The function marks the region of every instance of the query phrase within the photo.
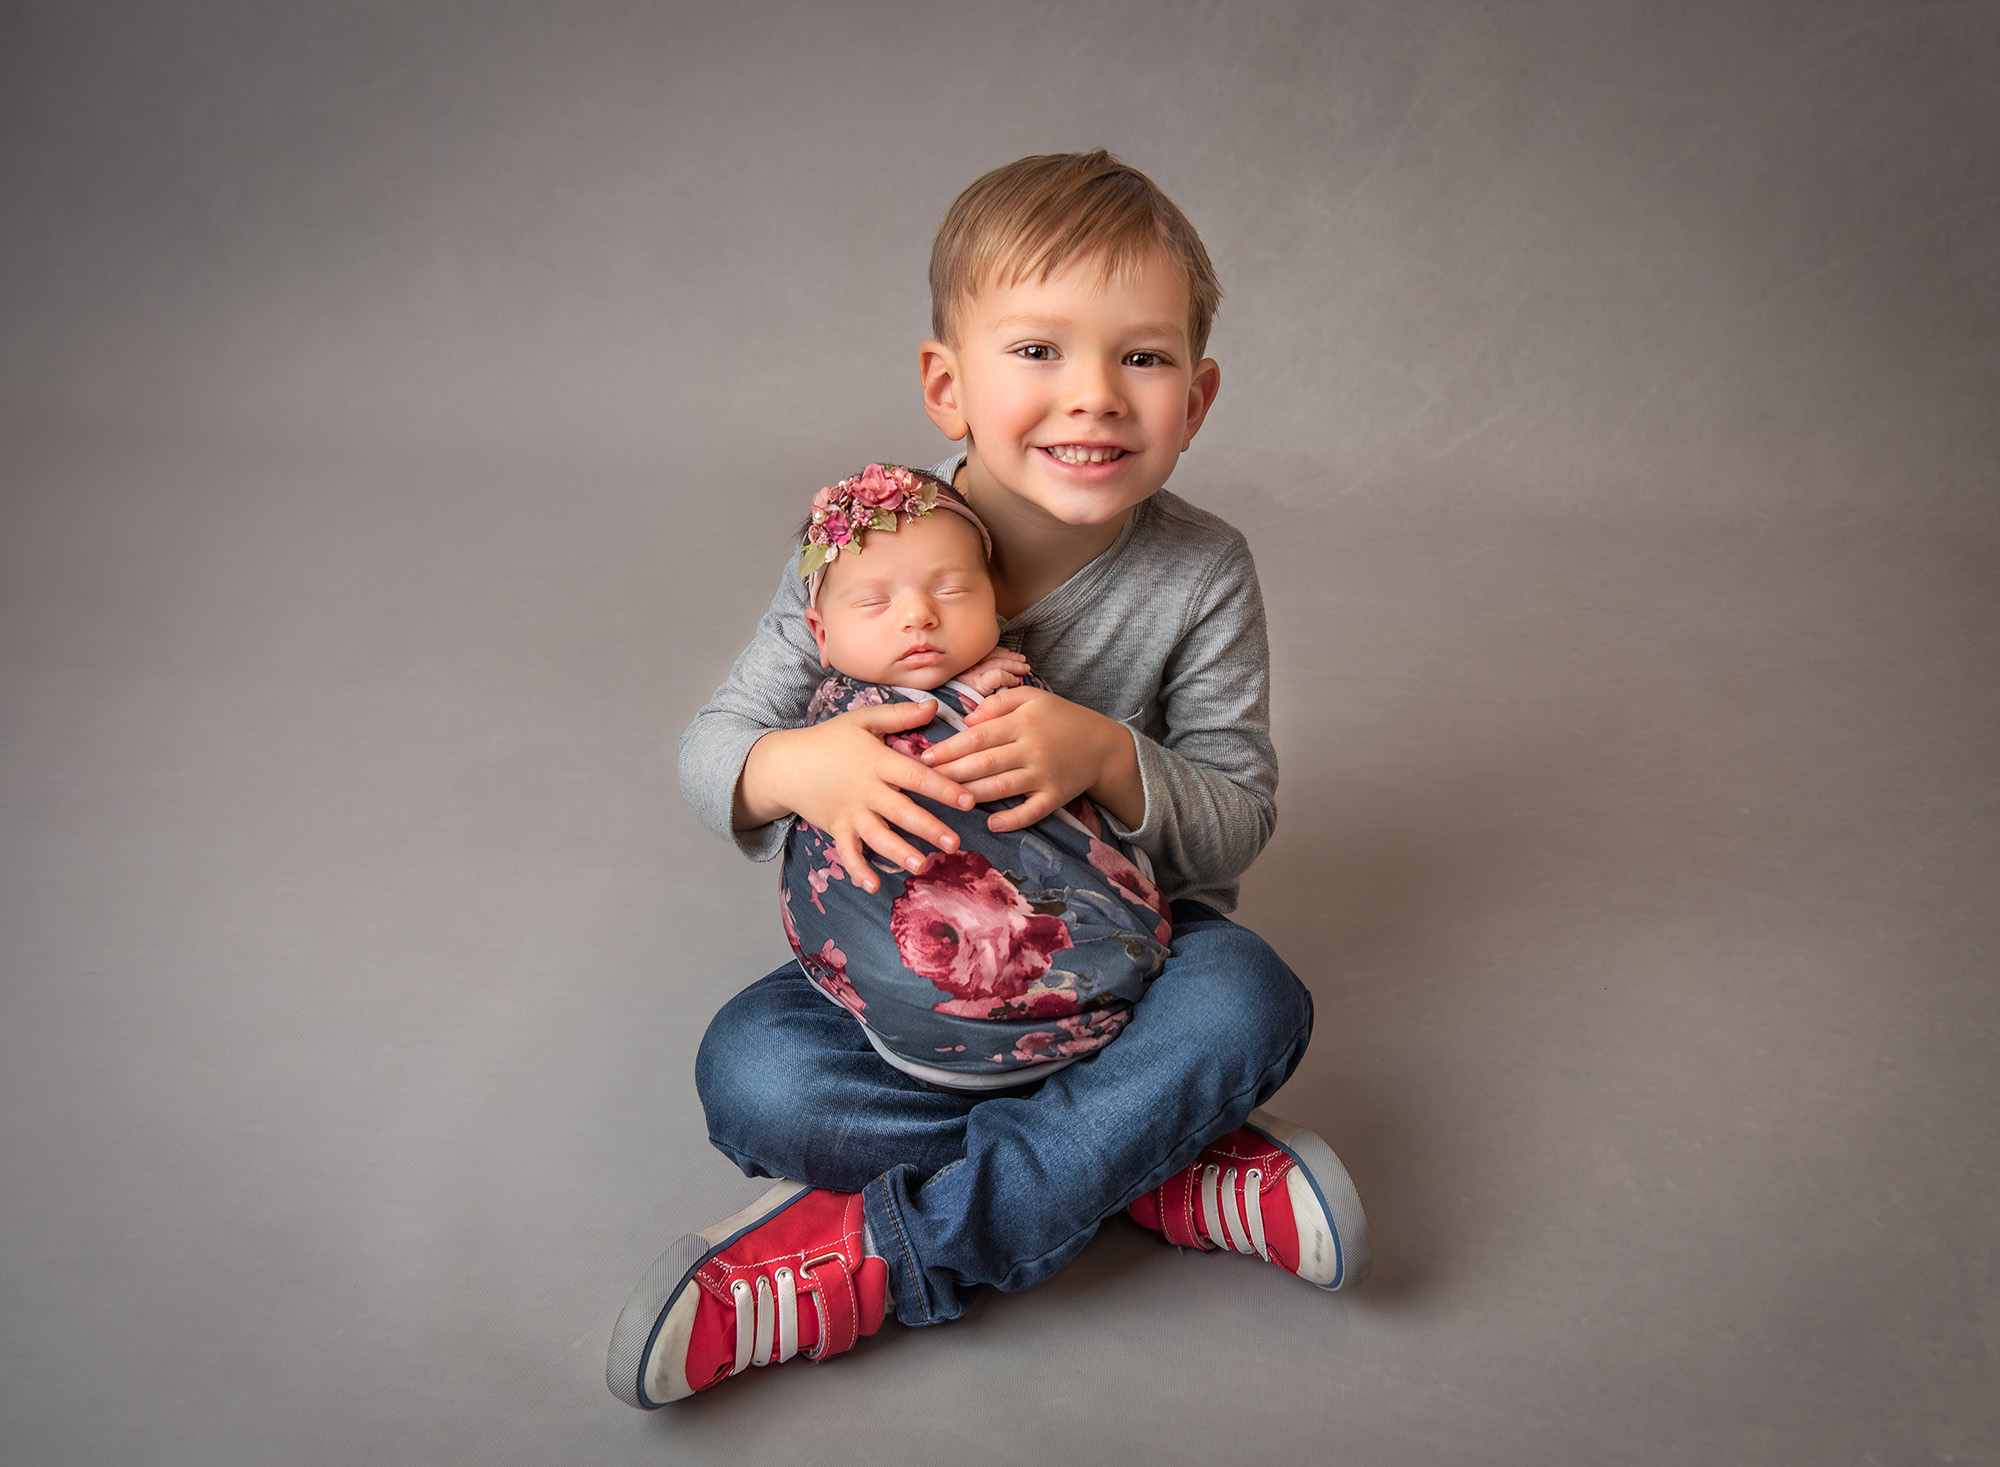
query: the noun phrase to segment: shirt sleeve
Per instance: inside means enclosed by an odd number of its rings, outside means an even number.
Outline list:
[[[679,775],[684,798],[702,822],[753,860],[769,860],[781,853],[792,816],[739,832],[732,829],[733,798],[750,749],[763,735],[776,729],[803,726],[812,695],[824,677],[816,645],[804,620],[805,586],[796,574],[797,554],[789,560],[770,606],[721,686],[684,731],[679,744]]]
[[[1268,634],[1260,587],[1248,545],[1238,538],[1190,603],[1186,623],[1163,669],[1158,718],[1130,720],[1146,804],[1143,823],[1128,835],[1152,860],[1167,895],[1232,884],[1260,853],[1275,829],[1278,764],[1270,736]]]

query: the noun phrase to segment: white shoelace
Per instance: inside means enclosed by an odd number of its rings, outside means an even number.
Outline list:
[[[1232,1166],[1223,1172],[1215,1163],[1202,1167],[1200,1202],[1203,1228],[1209,1239],[1219,1246],[1272,1261],[1266,1241],[1261,1203],[1262,1170],[1252,1167],[1243,1175],[1241,1188],[1237,1187],[1237,1169]]]
[[[771,1362],[774,1356],[780,1364],[798,1354],[797,1280],[790,1267],[780,1267],[774,1272],[775,1290],[771,1279],[758,1276],[754,1290],[748,1281],[739,1279],[730,1287],[736,1310],[736,1340],[735,1359],[730,1374],[737,1374],[753,1365],[761,1367]]]

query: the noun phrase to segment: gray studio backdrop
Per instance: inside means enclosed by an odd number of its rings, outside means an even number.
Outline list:
[[[9,4],[0,36],[0,1461],[25,1463],[898,1462],[1810,1463],[1995,1461],[1995,1296],[1996,414],[2000,393],[2000,11],[1990,4],[1788,3],[604,4]],[[707,1016],[783,956],[770,870],[742,864],[679,805],[670,750],[768,599],[804,495],[867,459],[935,454],[913,383],[929,232],[959,186],[1017,154],[1105,144],[1154,174],[1202,228],[1224,278],[1222,399],[1173,486],[1251,536],[1272,614],[1282,821],[1241,909],[1313,985],[1320,1033],[1277,1108],[1320,1129],[1349,1162],[1376,1225],[1377,1279],[1355,1297],[1325,1298],[1257,1263],[1179,1255],[1119,1221],[1055,1282],[928,1333],[894,1328],[837,1363],[787,1366],[655,1418],[616,1405],[600,1375],[611,1318],[654,1253],[754,1194],[706,1144],[689,1065]]]

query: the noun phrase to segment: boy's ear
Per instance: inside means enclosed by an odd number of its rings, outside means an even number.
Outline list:
[[[1220,365],[1212,358],[1204,358],[1197,367],[1190,385],[1186,430],[1181,450],[1185,452],[1200,428],[1219,391],[1220,379]]]
[[[957,441],[967,437],[968,425],[956,399],[957,366],[954,349],[935,339],[926,339],[919,348],[920,380],[925,410],[930,419],[949,440]]]
[[[816,607],[808,606],[805,610],[804,615],[820,653],[820,664],[823,668],[830,667],[826,654],[827,629],[824,621]]]

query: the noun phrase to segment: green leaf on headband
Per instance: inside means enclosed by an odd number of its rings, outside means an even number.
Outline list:
[[[798,574],[801,579],[807,578],[823,566],[827,558],[827,546],[820,544],[812,544],[807,546],[802,556]]]
[[[884,530],[893,531],[898,528],[898,520],[892,511],[877,509],[868,527],[872,530]]]

